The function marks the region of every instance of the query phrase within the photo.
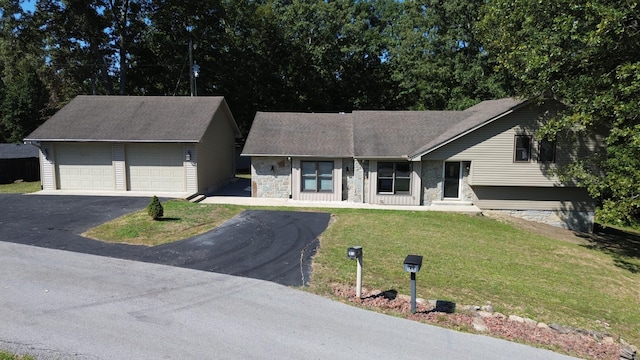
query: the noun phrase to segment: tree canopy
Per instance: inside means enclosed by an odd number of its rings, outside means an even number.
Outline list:
[[[482,21],[485,49],[496,57],[499,66],[513,76],[517,94],[524,97],[548,96],[559,100],[567,106],[566,110],[549,122],[543,131],[550,136],[565,130],[578,130],[585,137],[603,136],[605,150],[562,169],[559,174],[566,180],[573,180],[587,187],[591,195],[603,201],[599,215],[602,221],[613,223],[636,224],[640,221],[640,87],[640,13],[637,1],[619,0],[598,0],[586,2],[578,0],[491,0]]]

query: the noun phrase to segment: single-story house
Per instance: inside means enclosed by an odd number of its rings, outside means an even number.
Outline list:
[[[351,113],[309,113],[257,112],[242,154],[251,157],[252,197],[289,198],[293,200],[420,206],[439,206],[474,205],[483,210],[497,210],[512,215],[580,231],[592,231],[595,203],[585,189],[561,183],[550,171],[554,167],[565,164],[591,148],[536,138],[536,131],[547,117],[560,109],[561,104],[551,101],[543,102],[507,98],[482,102],[463,111],[355,111]]]
[[[0,144],[0,184],[12,183],[16,181],[38,181],[40,176],[39,172],[38,149],[32,145],[24,144]]]
[[[23,140],[34,145],[40,149],[41,179],[43,190],[65,190],[171,192],[191,194],[212,192],[226,183],[235,176],[235,139],[242,136],[228,106],[223,97],[102,96],[78,96]]]

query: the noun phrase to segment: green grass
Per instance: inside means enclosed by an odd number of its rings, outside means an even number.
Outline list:
[[[36,359],[32,357],[27,355],[23,356],[17,355],[4,351],[0,351],[0,360],[34,360]]]
[[[36,192],[41,190],[41,186],[39,181],[35,182],[23,182],[8,184],[4,184],[0,185],[0,193],[29,193]]]
[[[578,237],[569,241],[548,238],[486,217],[447,213],[349,209],[314,209],[332,212],[334,221],[321,237],[321,246],[314,260],[312,281],[309,291],[332,298],[331,283],[355,284],[355,263],[346,257],[346,248],[356,245],[363,246],[364,256],[363,286],[370,289],[387,290],[393,289],[402,294],[410,294],[409,276],[403,269],[403,261],[407,254],[423,255],[424,259],[422,270],[417,274],[417,296],[427,299],[449,300],[461,305],[482,305],[489,301],[500,312],[528,317],[540,321],[617,334],[630,343],[640,343],[640,262],[639,238],[623,238],[628,245],[611,246],[605,238],[601,244]],[[188,237],[209,230],[248,207],[189,203],[184,201],[168,201],[163,203],[167,220],[154,222],[143,211],[128,215],[90,231],[91,237],[105,240],[153,245]],[[610,323],[611,329],[602,329],[602,323]]]
[[[424,255],[423,269],[417,274],[417,295],[422,298],[448,300],[460,304],[484,305],[489,300],[497,310],[506,314],[515,314],[550,323],[557,323],[594,330],[602,330],[599,321],[611,324],[613,331],[629,341],[637,342],[640,336],[640,274],[631,267],[620,266],[613,255],[592,247],[586,240],[564,241],[543,237],[488,218],[433,212],[383,212],[343,211],[337,214],[338,220],[323,234],[321,247],[314,260],[312,291],[330,296],[329,284],[334,283],[354,283],[354,264],[345,259],[346,247],[354,245],[363,245],[364,259],[363,286],[372,289],[386,290],[394,289],[403,294],[410,294],[408,275],[403,271],[402,262],[407,254]],[[627,262],[640,266],[640,257],[626,256]]]
[[[183,239],[197,235],[213,229],[224,221],[241,212],[244,208],[231,205],[221,205],[215,206],[191,203],[183,200],[172,200],[163,202],[164,216],[158,220],[154,220],[147,214],[146,209],[121,217],[110,222],[91,229],[84,233],[83,236],[104,241],[152,246]]]

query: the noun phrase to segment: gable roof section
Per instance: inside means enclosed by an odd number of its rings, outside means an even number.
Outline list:
[[[506,115],[525,105],[529,101],[510,98],[482,102],[463,111],[355,111],[350,114],[308,113],[280,113],[258,112],[253,123],[243,151],[244,156],[304,156],[333,157],[417,159],[424,155]]]
[[[215,114],[220,108],[224,108],[237,137],[240,133],[223,97],[176,97],[154,96],[78,96],[33,132],[25,138],[25,141],[93,141],[118,142],[199,142],[205,133]]]
[[[269,156],[332,157],[351,157],[353,153],[353,135],[352,114],[265,112],[258,112],[255,117],[249,134],[246,140],[242,155],[251,156]]]
[[[454,124],[445,131],[441,133],[429,142],[426,143],[416,151],[410,154],[410,158],[418,158],[445,145],[450,142],[471,132],[527,104],[527,100],[511,98],[505,98],[501,99],[484,101],[471,107],[464,111],[468,116],[463,120],[456,124]]]

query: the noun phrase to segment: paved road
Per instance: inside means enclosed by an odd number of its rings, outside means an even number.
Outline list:
[[[147,206],[151,198],[45,195],[0,195],[0,240],[43,247],[182,267],[267,280],[289,286],[301,286],[308,285],[311,270],[312,258],[319,245],[317,238],[328,226],[330,214],[313,212],[261,211],[246,211],[212,231],[186,240],[154,247],[136,246],[124,244],[111,244],[85,238],[79,235],[92,227]]]
[[[424,359],[510,359],[571,359],[551,352],[484,336],[456,332],[356,308],[270,282],[169,266],[0,242],[0,348],[35,354],[39,360],[94,359]]]

